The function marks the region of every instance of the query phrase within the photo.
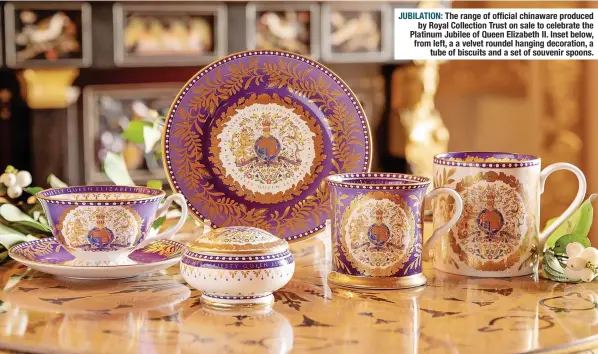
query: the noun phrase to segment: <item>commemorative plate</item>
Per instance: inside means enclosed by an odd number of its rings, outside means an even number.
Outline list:
[[[289,241],[305,237],[323,228],[331,214],[330,195],[323,179],[331,174],[369,171],[371,159],[371,138],[366,116],[356,97],[339,77],[320,64],[302,56],[286,52],[257,50],[233,54],[209,65],[197,73],[183,88],[173,103],[166,120],[163,133],[163,158],[171,187],[184,195],[193,214],[204,222],[208,220],[213,227],[245,225],[261,228]]]

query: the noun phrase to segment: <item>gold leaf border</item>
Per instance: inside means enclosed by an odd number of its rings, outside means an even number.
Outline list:
[[[330,213],[328,189],[323,181],[314,193],[292,207],[288,207],[281,213],[264,208],[254,209],[238,203],[217,190],[209,180],[211,176],[202,163],[203,155],[201,148],[202,132],[199,126],[207,121],[210,116],[214,114],[221,100],[225,100],[254,83],[259,85],[264,79],[269,69],[272,74],[267,83],[268,87],[287,86],[294,93],[304,96],[314,103],[318,103],[333,134],[331,138],[333,155],[331,162],[333,167],[329,174],[355,171],[359,166],[360,154],[356,154],[356,148],[365,144],[353,137],[354,133],[365,133],[365,139],[368,143],[362,171],[369,171],[371,164],[371,135],[368,122],[364,112],[356,123],[354,114],[349,117],[347,107],[336,99],[344,94],[337,90],[330,90],[331,83],[324,80],[324,73],[315,79],[307,75],[319,64],[295,54],[281,51],[270,51],[269,54],[281,57],[278,64],[264,63],[264,74],[260,74],[259,60],[257,56],[246,65],[241,63],[237,66],[228,64],[230,72],[224,78],[218,66],[241,55],[249,57],[263,53],[258,51],[247,51],[230,55],[211,64],[196,74],[182,89],[170,110],[163,132],[164,163],[167,169],[167,176],[171,185],[179,192],[178,182],[174,179],[170,158],[167,149],[171,122],[176,112],[183,116],[183,122],[178,124],[179,137],[184,144],[177,151],[180,159],[173,161],[180,165],[176,172],[182,176],[184,185],[188,188],[199,192],[187,196],[188,202],[195,216],[204,221],[208,219],[196,210],[192,203],[213,204],[219,215],[226,215],[226,219],[219,225],[243,225],[268,229],[277,234],[287,227],[294,234],[287,237],[288,241],[315,233],[319,229]],[[191,109],[187,112],[179,103],[201,74],[216,70],[216,77],[212,79],[206,78],[199,87],[193,89],[194,95],[191,101]],[[343,88],[350,97],[356,110],[363,111],[355,96],[343,81],[327,69],[320,65],[325,74]],[[303,233],[296,232],[299,226],[308,224],[304,219],[307,212],[307,217],[314,217],[316,226]],[[292,65],[290,61],[284,61],[283,57],[292,58],[303,62]],[[302,71],[298,68],[302,63],[312,66]],[[195,158],[190,160],[187,151]],[[333,110],[327,115],[325,110]],[[212,222],[214,228],[220,226]]]

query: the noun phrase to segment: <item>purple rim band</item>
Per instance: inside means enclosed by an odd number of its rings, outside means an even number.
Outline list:
[[[268,255],[244,256],[237,256],[225,255],[221,256],[217,255],[209,255],[193,252],[188,250],[185,255],[190,258],[194,258],[199,260],[218,261],[218,260],[225,261],[257,261],[270,260],[287,257],[291,252],[287,250],[276,254]]]
[[[293,257],[289,256],[283,259],[270,261],[254,262],[236,262],[232,263],[228,262],[214,262],[198,260],[184,256],[181,261],[182,263],[190,266],[211,269],[236,270],[254,270],[275,268],[293,263]]]
[[[368,173],[340,174],[329,176],[327,179],[328,184],[338,187],[358,189],[389,190],[406,190],[422,188],[427,188],[431,182],[429,178],[412,175],[395,173],[377,173],[372,172]]]
[[[434,156],[434,163],[442,165],[466,167],[487,168],[514,168],[536,166],[541,164],[541,158],[537,156],[524,154],[501,152],[449,152]],[[464,161],[469,158],[480,159],[484,160],[493,158],[507,161],[494,161],[484,162]]]
[[[142,204],[159,200],[166,195],[162,190],[145,187],[129,186],[75,186],[73,187],[55,188],[47,189],[38,193],[37,197],[44,200],[49,203],[72,205],[103,205]],[[139,194],[142,199],[120,200],[77,200],[67,199],[62,196],[74,194],[93,194],[95,193],[124,193]]]

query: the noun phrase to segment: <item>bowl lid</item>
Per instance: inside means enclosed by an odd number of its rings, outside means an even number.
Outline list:
[[[212,230],[187,245],[187,249],[192,252],[205,253],[227,253],[238,254],[261,253],[273,253],[282,251],[288,249],[288,244],[287,242],[264,230],[252,227],[237,226],[235,227],[225,227]]]

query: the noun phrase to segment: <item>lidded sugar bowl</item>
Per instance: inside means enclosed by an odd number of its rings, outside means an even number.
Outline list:
[[[289,250],[287,242],[266,231],[257,228],[238,226],[214,229],[188,244],[180,264],[181,273],[188,284],[202,292],[201,303],[208,308],[226,308],[237,309],[243,307],[253,308],[257,306],[270,307],[274,301],[273,292],[281,288],[288,283],[294,273],[295,265],[293,257]]]

